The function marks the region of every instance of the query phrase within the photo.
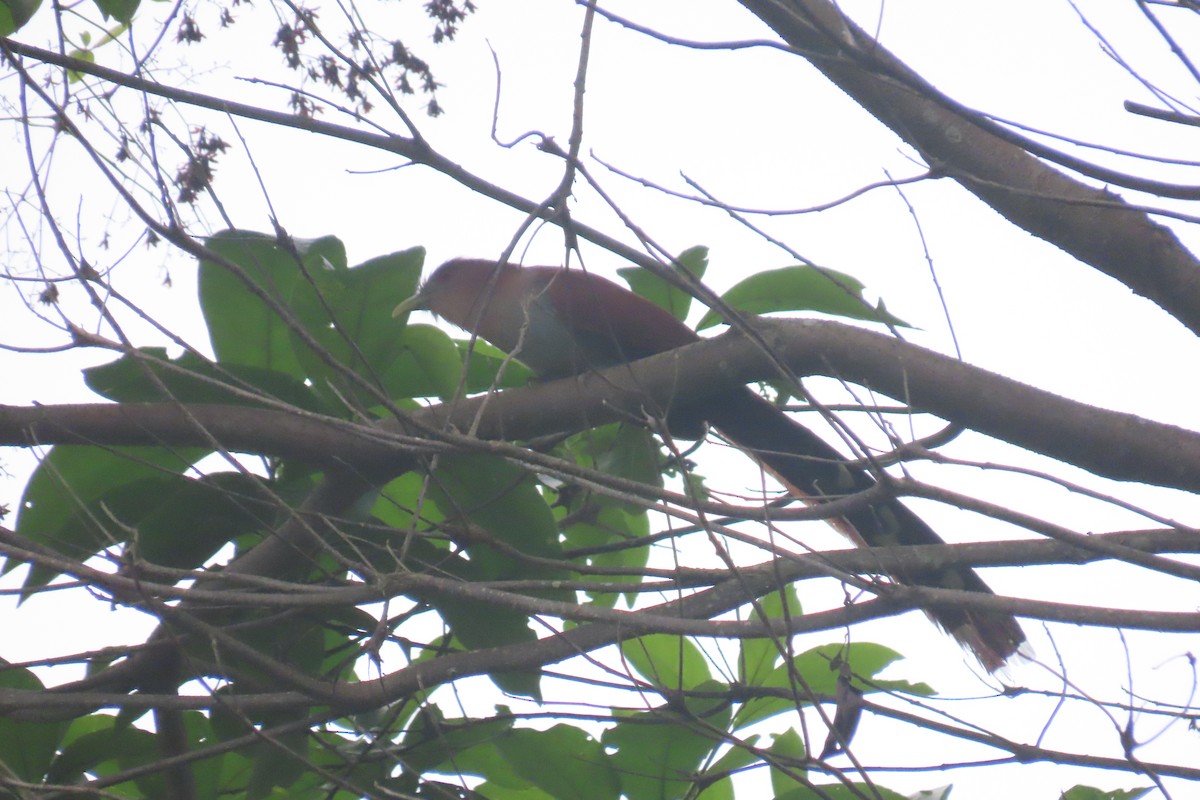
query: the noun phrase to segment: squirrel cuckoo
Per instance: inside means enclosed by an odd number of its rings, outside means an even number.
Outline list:
[[[398,305],[395,315],[424,308],[520,359],[542,378],[557,378],[629,362],[699,341],[700,337],[671,314],[647,300],[607,280],[582,271],[548,267],[526,267],[472,259],[454,259],[437,268],[413,297]],[[695,439],[705,423],[758,460],[795,495],[809,504],[870,489],[877,482],[868,471],[851,464],[835,449],[750,388],[739,387],[672,411],[670,429]],[[1004,612],[940,606],[925,612],[976,656],[988,671],[996,671],[1018,650],[1025,637],[1014,616]],[[847,512],[835,525],[862,546],[944,544],[943,540],[913,512],[896,499]],[[892,574],[894,580],[913,585],[993,593],[977,573],[967,567]]]

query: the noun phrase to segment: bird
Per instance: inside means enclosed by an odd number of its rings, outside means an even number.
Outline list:
[[[426,310],[519,359],[541,380],[556,379],[631,362],[700,341],[701,337],[667,310],[601,276],[579,269],[520,265],[483,259],[455,258],[436,268],[412,296],[395,307],[394,317],[417,309]],[[831,445],[747,385],[689,402],[674,403],[667,425],[672,435],[696,440],[708,427],[761,463],[793,496],[811,505],[872,489],[878,482],[869,470],[849,461]],[[1021,647],[1026,638],[1014,615],[1003,611],[941,604],[923,610],[931,619],[950,634],[992,674],[1002,668]],[[847,511],[834,523],[859,546],[933,545],[946,543],[932,528],[898,499],[889,498]],[[972,568],[952,567],[925,571],[894,571],[889,577],[902,584],[962,590],[991,595],[995,593]]]

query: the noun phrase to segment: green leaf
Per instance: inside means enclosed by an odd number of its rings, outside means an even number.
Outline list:
[[[469,649],[480,650],[523,643],[532,644],[537,641],[537,634],[529,627],[527,615],[518,611],[463,598],[451,597],[439,597],[432,601],[456,639]],[[541,674],[539,670],[522,671],[500,671],[488,673],[488,677],[502,690],[509,694],[541,700]]]
[[[1153,787],[1148,787],[1126,790],[1113,790],[1107,791],[1084,785],[1078,785],[1062,793],[1060,800],[1137,800],[1152,791]]]
[[[650,432],[639,426],[615,423],[584,431],[568,439],[560,449],[561,453],[583,467],[640,482],[652,488],[661,488],[663,484],[661,449]],[[630,502],[621,506],[631,513],[637,513],[643,509],[639,504]],[[600,500],[606,504],[614,501]]]
[[[770,777],[774,795],[779,796],[804,785],[800,779],[807,779],[807,771],[804,767],[804,760],[806,756],[806,749],[802,739],[794,728],[772,737],[773,741],[768,750],[772,757],[766,761],[770,765]]]
[[[127,23],[131,22],[141,0],[95,0],[97,6],[101,11],[105,19],[113,18],[122,23]]]
[[[280,510],[265,485],[266,480],[234,472],[220,472],[178,482],[145,508],[145,515],[135,521],[137,557],[157,565],[190,570],[201,566],[224,545],[247,533],[272,528]]]
[[[840,784],[818,784],[813,788],[800,786],[775,796],[774,800],[860,800],[864,797],[869,797],[875,800],[907,800],[904,796],[896,792],[876,784],[868,786],[860,783],[854,783],[850,785]]]
[[[92,714],[73,720],[61,742],[59,751],[45,777],[48,783],[63,784],[76,782],[100,763],[115,759],[117,754],[115,739],[113,735],[117,717],[107,714]]]
[[[712,680],[707,660],[698,647],[690,640],[684,637],[666,634],[654,634],[624,641],[621,646],[622,655],[637,672],[653,685],[671,690],[690,690],[703,683]]]
[[[954,785],[947,785],[936,789],[921,790],[909,795],[905,800],[950,800],[950,795]]]
[[[143,731],[120,722],[117,717],[107,714],[93,714],[73,721],[62,743],[61,750],[47,774],[46,781],[51,784],[65,784],[79,782],[88,775],[109,776],[122,769],[122,764],[142,765],[162,756],[152,736]],[[213,797],[217,795],[221,768],[227,756],[218,755],[191,766],[199,797]],[[182,716],[188,741],[192,745],[211,740],[211,727],[205,715],[196,711],[184,711]],[[167,791],[164,784],[146,784],[156,792]],[[135,754],[135,761],[128,758],[127,750]],[[146,793],[138,796],[164,796]],[[146,761],[136,761],[140,755]],[[128,791],[119,794],[129,796]]]
[[[536,788],[528,786],[522,787],[511,787],[499,785],[490,781],[482,783],[475,791],[469,791],[464,794],[460,786],[453,784],[447,784],[455,790],[447,789],[444,795],[421,794],[420,798],[431,798],[431,800],[561,800]]]
[[[693,299],[691,295],[669,283],[651,271],[636,267],[630,267],[617,270],[618,275],[627,283],[634,292],[670,312],[679,320],[686,319]],[[697,246],[688,249],[679,255],[676,261],[679,266],[699,280],[703,277],[708,265],[708,247]]]
[[[25,487],[16,531],[33,542],[51,548],[73,559],[82,560],[114,544],[128,540],[131,531],[130,522],[137,520],[183,480],[179,474],[206,454],[205,450],[144,447],[103,449],[98,447],[62,445],[55,447],[41,462]],[[47,567],[34,567],[25,581],[25,590],[44,586],[59,573]],[[6,570],[14,566],[11,558],[5,566]]]
[[[692,724],[670,713],[656,710],[627,715],[601,736],[606,748],[617,751],[609,759],[621,777],[623,793],[631,800],[655,800],[685,796],[692,785],[691,776],[697,774],[714,749],[721,745],[720,732],[728,716],[716,710],[704,718],[703,724]]]
[[[862,296],[863,284],[852,276],[829,269],[803,266],[793,266],[755,274],[737,284],[722,296],[726,303],[741,312],[759,314],[783,311],[809,310],[841,317],[885,323],[902,327],[911,327],[906,322],[888,313],[882,301],[873,308]],[[698,324],[697,331],[722,323],[720,315],[710,310]]]
[[[311,771],[308,761],[309,731],[302,728],[273,734],[269,740],[252,747],[254,766],[245,795],[248,800],[258,800],[275,795],[276,788],[287,789]],[[307,708],[270,714],[264,721],[264,726],[288,723],[304,716]],[[302,793],[288,791],[283,797],[303,797]]]
[[[372,794],[380,794],[384,797],[390,797],[386,792],[377,792],[380,785],[395,769],[396,765],[393,759],[378,757],[378,740],[360,730],[356,730],[356,735],[345,735],[329,730],[312,730],[308,734],[314,744],[307,753],[310,764],[309,775],[314,781],[315,788],[322,790],[314,794],[323,800],[359,800]],[[336,774],[345,778],[346,783],[342,784],[342,791],[335,794],[327,781],[330,774]],[[359,787],[359,791],[350,793],[351,786]],[[216,797],[216,795],[200,795],[200,797]],[[299,785],[308,785],[303,781]]]
[[[126,355],[110,363],[83,370],[85,382],[95,393],[117,402],[157,402],[173,400],[185,403],[224,403],[244,405],[265,405],[272,400],[289,404],[310,411],[320,411],[320,402],[303,382],[294,376],[257,367],[216,364],[196,354],[186,353],[176,359],[168,359],[165,348],[144,348],[135,356]]]
[[[268,300],[287,308],[302,274],[297,257],[284,251],[272,236],[254,232],[230,230],[218,233],[206,240],[208,248],[233,264],[236,270],[214,261],[202,260],[199,267],[198,280],[200,303],[217,360],[222,364],[255,367],[302,379],[306,377],[293,350],[290,330]],[[312,243],[297,243],[297,253],[308,271],[321,269],[326,253],[333,255],[340,245],[327,239]]]
[[[398,398],[436,397],[447,401],[453,398],[460,384],[462,369],[462,358],[455,342],[443,330],[431,325],[410,324],[401,330],[392,332],[400,350],[379,373],[387,397]]]
[[[406,771],[422,775],[432,772],[451,774],[465,773],[482,775],[495,780],[494,773],[478,770],[475,765],[481,757],[487,760],[491,755],[499,756],[493,743],[513,727],[505,706],[497,706],[495,715],[484,718],[465,718],[449,720],[436,705],[426,704],[415,717],[398,744],[398,752],[403,752]],[[459,757],[473,759],[473,764],[460,764]]]
[[[585,431],[572,439],[579,444],[586,443],[590,460],[583,457],[578,458],[579,463],[608,474],[636,481],[655,488],[661,488],[663,483],[660,454],[660,448],[650,432],[638,426],[621,424],[615,424]],[[630,504],[630,511],[642,508],[637,504]]]
[[[495,741],[498,751],[515,773],[529,783],[545,791],[549,797],[577,800],[616,800],[620,793],[620,779],[602,746],[584,731],[560,723],[544,731],[524,729],[514,730]]]
[[[749,686],[759,686],[774,670],[775,664],[781,658],[779,641],[769,638],[743,639],[739,661],[739,681]],[[767,595],[759,600],[758,607],[769,620],[785,620],[802,614],[802,608],[794,584],[789,584],[784,590]],[[755,618],[759,617],[756,610]]]
[[[335,237],[289,241],[286,245],[265,234],[232,230],[219,233],[208,239],[208,246],[234,267],[204,259],[200,267],[200,299],[219,364],[261,368],[308,381],[329,408],[342,408],[348,401],[362,408],[377,404],[378,397],[361,384],[372,384],[384,393],[384,376],[405,350],[403,327],[390,316],[397,300],[412,294],[416,288],[425,253],[420,247],[379,257],[351,269],[347,267],[344,245]],[[438,391],[446,391],[448,364],[435,374]],[[392,383],[403,383],[404,372],[391,376]],[[364,381],[354,381],[347,373],[358,374]]]
[[[70,57],[89,63],[95,63],[95,53],[90,49],[74,49],[69,53]],[[83,74],[75,70],[68,70],[68,81],[73,84],[83,79]]]
[[[126,769],[142,767],[162,757],[155,735],[124,723],[111,715],[93,715],[74,721],[66,743],[51,769],[50,783],[67,783],[85,776],[108,777]],[[131,782],[107,787],[112,796],[147,797],[165,796],[167,786],[160,776],[152,774],[136,780],[137,790]],[[192,720],[188,719],[189,734],[193,729]],[[197,712],[186,712],[190,718]],[[189,737],[189,741],[196,742],[195,738]]]
[[[40,784],[49,772],[56,753],[70,725],[66,722],[33,722],[21,721],[5,716],[0,716],[0,761],[4,766],[6,776],[31,783]],[[45,688],[39,679],[30,671],[24,668],[10,666],[8,662],[0,659],[0,688],[26,691],[31,693],[44,692]]]
[[[417,514],[426,525],[419,526],[417,530],[424,530],[427,524],[437,524],[444,520],[444,516],[436,504],[427,499],[426,477],[414,471],[404,474],[389,482],[380,492],[371,511],[371,516],[386,525],[406,534],[412,528],[418,525]]]
[[[498,389],[523,387],[535,380],[534,374],[528,367],[497,348],[477,337],[473,343],[468,340],[457,340],[456,345],[460,351],[461,359],[467,369],[465,392],[471,394]]]
[[[377,529],[366,530],[360,535],[343,525],[344,539],[357,538],[347,555],[365,560],[382,573],[401,569],[455,578],[467,584],[485,580],[484,573],[493,569],[496,564],[484,565],[482,557],[469,559],[435,544],[427,536],[408,537],[410,518],[408,510],[415,501],[405,498],[420,493],[419,478],[415,483],[402,477],[385,488],[375,507],[382,518],[392,518],[405,523],[394,537],[381,536]],[[435,609],[453,636],[456,645],[472,650],[535,642],[538,636],[529,626],[528,616],[522,612],[469,598],[443,594],[420,597]],[[536,671],[492,673],[489,677],[504,690],[511,693],[536,698],[540,696],[540,673]],[[421,514],[424,519],[440,516],[432,503],[426,503]],[[403,563],[396,557],[403,552]]]
[[[29,21],[40,6],[42,0],[0,0],[0,37],[7,37],[22,27]]]
[[[502,459],[479,455],[442,455],[432,476],[429,495],[447,518],[465,518],[479,525],[502,546],[498,547],[485,540],[472,541],[464,547],[469,556],[470,580],[536,579],[553,580],[566,578],[565,571],[531,565],[504,552],[508,546],[533,557],[561,558],[556,521],[534,479],[521,468]],[[523,613],[460,598],[438,597],[433,602],[464,645],[474,648],[520,643],[536,639]],[[539,698],[540,672],[493,673],[489,676],[506,691]],[[573,600],[574,594],[564,589],[539,592],[538,597],[563,600]]]
[[[554,516],[532,477],[521,468],[503,459],[480,455],[447,455],[440,457],[432,478],[430,494],[447,517],[464,516],[481,526],[506,545],[514,547],[527,555],[550,558],[561,557],[561,551]],[[531,577],[530,567],[501,554],[486,544],[467,546],[472,558],[485,566],[483,579]],[[534,570],[534,575],[548,574]]]
[[[318,267],[310,267],[293,293],[292,306],[310,336],[318,342],[323,350],[344,369],[356,373],[369,383],[383,388],[382,376],[405,349],[402,329],[391,314],[398,300],[412,295],[416,290],[424,257],[423,248],[414,249],[378,257],[351,269],[345,269],[342,262],[327,260]],[[371,405],[376,400],[344,376],[293,332],[293,345],[310,378],[320,390],[326,383],[338,387],[341,393],[357,396],[364,405]],[[441,388],[445,392],[447,381],[443,379]]]
[[[789,689],[796,685],[798,677],[803,682],[797,689],[796,696],[805,704],[812,703],[812,697],[831,697],[835,694],[838,671],[830,668],[838,657],[846,661],[856,679],[854,684],[865,693],[881,691],[896,691],[928,696],[936,693],[927,684],[915,684],[901,680],[880,680],[877,675],[892,663],[902,658],[898,653],[884,646],[867,642],[860,642],[848,645],[836,644],[822,645],[795,656],[790,667],[786,663],[777,667],[760,682],[762,686]],[[764,697],[748,701],[737,715],[737,727],[742,728],[777,714],[797,710],[793,698]]]
[[[738,739],[741,746],[731,747],[705,770],[705,775],[723,775],[720,779],[709,784],[699,795],[700,800],[735,800],[732,776],[759,762],[760,757],[754,749],[760,737],[755,734]]]
[[[555,506],[558,511],[577,520],[563,531],[564,542],[571,548],[605,548],[611,545],[625,545],[619,548],[607,549],[585,557],[586,563],[596,566],[635,568],[646,566],[649,555],[649,546],[638,544],[649,532],[649,520],[644,508],[635,503],[620,501],[571,487],[554,493]],[[581,466],[643,483],[655,488],[662,487],[661,449],[652,435],[640,426],[613,424],[588,430],[571,437],[557,449],[557,454],[570,459]],[[608,607],[613,607],[620,596],[611,592],[588,592],[593,601]],[[638,579],[632,574],[623,576],[613,575],[607,580],[636,583]]]
[[[115,771],[123,771],[147,766],[162,758],[161,743],[154,734],[129,725],[118,725],[116,730],[121,745],[117,752]],[[165,777],[158,771],[149,771],[133,781],[144,797],[166,797],[170,795]],[[130,784],[119,784],[108,789],[119,795],[128,791],[122,792],[121,787]]]
[[[622,545],[584,556],[585,563],[594,566],[636,570],[645,567],[649,560],[650,546],[644,542],[650,531],[649,516],[643,509],[630,509],[629,504],[597,496],[587,496],[582,502],[587,506],[576,522],[563,531],[564,546],[570,549],[599,548],[611,545]],[[589,591],[588,595],[594,603],[606,607],[614,607],[620,595],[612,592]],[[608,582],[638,584],[642,579],[634,573],[606,575]],[[631,603],[637,598],[633,593],[626,593],[626,600]],[[581,509],[559,508],[563,514]]]

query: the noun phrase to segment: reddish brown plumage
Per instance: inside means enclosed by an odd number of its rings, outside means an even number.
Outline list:
[[[481,260],[455,259],[440,266],[424,284],[414,303],[516,355],[542,377],[559,377],[639,359],[698,341],[698,335],[665,310],[609,281],[578,270],[507,265]],[[754,456],[797,496],[810,503],[867,490],[877,485],[870,473],[847,462],[834,448],[747,387],[706,398],[699,409],[683,400],[674,409],[704,420],[732,442]],[[927,614],[974,654],[990,672],[1000,668],[1026,639],[1012,614],[953,607],[927,608]],[[943,544],[943,540],[906,506],[894,499],[848,513],[837,526],[862,545]],[[972,569],[954,568],[940,571],[893,573],[892,578],[907,584],[993,593]]]

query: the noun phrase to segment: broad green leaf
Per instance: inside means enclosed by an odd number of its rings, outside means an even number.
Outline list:
[[[573,549],[607,548],[584,556],[584,561],[591,566],[636,569],[645,567],[649,560],[650,546],[642,543],[649,534],[650,524],[648,514],[642,509],[631,510],[629,505],[606,498],[591,496],[583,500],[590,507],[578,517],[579,521],[568,526],[563,532],[564,548]],[[606,607],[614,607],[620,595],[612,592],[589,591],[588,595],[594,603]],[[605,576],[607,582],[638,584],[642,579],[633,573],[624,575],[614,574]],[[626,601],[632,603],[636,598],[634,594],[626,592]],[[565,514],[577,509],[560,508],[561,513]]]
[[[869,797],[875,800],[906,800],[903,795],[876,784],[869,786],[859,783],[855,783],[849,786],[842,784],[817,784],[814,789],[802,786],[794,788],[782,794],[776,795],[774,800],[860,800],[864,797]]]
[[[515,773],[528,783],[543,790],[551,797],[578,800],[617,800],[620,793],[620,779],[602,746],[581,729],[562,724],[558,724],[545,731],[519,729],[497,739],[496,745],[499,752]]]
[[[794,728],[772,737],[773,742],[768,750],[772,757],[767,761],[770,765],[770,777],[774,796],[780,796],[798,787],[802,787],[803,783],[796,776],[807,780],[807,770],[802,766],[807,753],[802,739]]]
[[[25,25],[37,11],[41,4],[41,0],[0,0],[0,38],[9,36]]]
[[[750,686],[760,685],[773,671],[776,663],[781,657],[779,642],[771,638],[743,639],[739,661],[739,681]],[[785,620],[802,614],[802,608],[794,584],[790,584],[780,592],[774,592],[760,599],[756,607],[769,619],[776,620]],[[759,614],[754,610],[754,614],[757,619]]]
[[[317,267],[309,267],[293,293],[291,304],[305,330],[324,352],[319,354],[293,331],[293,346],[309,377],[320,391],[327,384],[338,387],[341,395],[357,396],[364,405],[374,405],[374,398],[328,363],[328,358],[377,387],[383,388],[383,375],[404,350],[403,328],[391,315],[396,303],[416,292],[425,250],[415,249],[379,257],[350,269],[344,268],[344,261],[326,260]]]
[[[196,796],[201,798],[221,796],[224,783],[224,764],[230,758],[230,754],[223,754],[204,759],[193,764],[191,768],[196,786]],[[213,742],[213,734],[211,720],[205,713],[198,711],[183,711],[182,717],[190,750]]]
[[[277,308],[289,308],[304,274],[319,275],[339,252],[344,269],[344,250],[338,241],[329,238],[310,242],[296,242],[296,254],[285,251],[272,235],[228,229],[207,239],[207,247],[236,267],[232,269],[217,261],[201,260],[198,278],[200,304],[218,362],[266,369],[302,379],[306,376],[292,348],[292,335]]]
[[[735,800],[735,795],[732,778],[731,776],[727,775],[719,779],[710,783],[702,789],[698,796],[698,800]]]
[[[200,301],[218,362],[281,372],[308,381],[329,407],[342,407],[347,402],[367,408],[378,400],[362,383],[383,389],[384,377],[404,351],[403,326],[390,316],[397,301],[414,293],[425,253],[419,248],[378,257],[351,269],[347,266],[344,245],[334,237],[292,241],[286,246],[267,234],[228,230],[210,238],[207,245],[235,268],[207,259],[200,263]],[[445,390],[447,365],[436,373],[438,390]],[[403,383],[403,372],[392,379]],[[348,373],[357,374],[363,381],[354,380]]]
[[[377,757],[379,740],[358,731],[356,735],[345,735],[329,730],[315,730],[308,733],[314,745],[309,749],[308,756],[313,768],[309,770],[310,774],[318,779],[318,785],[324,785],[324,793],[320,797],[341,800],[358,800],[377,791],[379,786],[394,770],[396,766],[392,759]],[[360,792],[351,794],[343,787],[344,794],[332,794],[325,779],[331,772],[343,776],[349,784],[360,787]]]
[[[863,284],[851,276],[830,269],[802,266],[795,266],[757,273],[740,282],[722,296],[726,303],[739,311],[753,314],[763,314],[772,312],[809,310],[841,317],[886,323],[894,326],[911,327],[902,320],[890,314],[881,302],[873,308],[862,296]],[[710,310],[697,325],[698,331],[723,322],[719,314]]]
[[[447,517],[463,516],[480,525],[504,544],[516,548],[526,555],[553,558],[561,555],[556,525],[553,515],[532,477],[521,468],[503,459],[480,455],[450,455],[440,457],[432,478],[430,494]],[[530,577],[530,568],[498,553],[486,544],[468,546],[471,557],[485,566],[484,579],[511,577]]]
[[[87,49],[75,49],[70,52],[69,56],[84,62],[91,63],[95,63],[95,55],[93,50],[89,48]],[[75,70],[68,70],[68,81],[73,84],[83,79],[83,74]]]
[[[70,783],[85,776],[102,778],[111,776],[126,769],[144,766],[161,758],[161,750],[153,734],[125,723],[110,715],[94,715],[74,721],[66,742],[51,768],[48,780],[52,783]],[[107,791],[115,796],[152,797],[164,796],[166,785],[159,776],[152,775],[138,780],[135,789],[133,784],[127,783],[108,787]],[[191,743],[198,741],[197,725],[203,725],[194,719],[198,712],[185,712],[185,723]]]
[[[365,560],[380,572],[410,571],[454,578],[468,584],[485,580],[484,573],[489,567],[481,563],[485,559],[470,559],[433,543],[429,538],[420,535],[409,537],[407,524],[391,537],[383,535],[376,529],[365,529],[359,534],[352,527],[343,525],[342,533],[346,540],[355,539],[346,556]],[[464,597],[440,594],[420,597],[435,609],[453,636],[456,645],[472,650],[537,641],[536,633],[529,627],[527,615],[518,611]],[[540,672],[492,673],[491,678],[506,691],[524,696],[539,697]],[[402,519],[408,515],[397,506],[384,506],[384,513]],[[393,485],[383,492],[402,494],[406,489]],[[436,510],[430,502],[425,515]]]
[[[535,379],[533,372],[518,360],[511,358],[502,351],[477,337],[473,344],[469,340],[455,341],[461,356],[461,361],[466,364],[467,372],[465,392],[471,394],[497,389],[525,387]]]
[[[480,650],[523,643],[532,644],[537,641],[537,635],[529,626],[527,616],[521,612],[464,598],[452,597],[439,597],[431,601],[459,642],[469,649]],[[539,670],[523,671],[502,671],[489,673],[488,677],[501,689],[510,694],[541,700],[541,674]]]
[[[95,0],[96,4],[106,19],[112,18],[122,23],[127,23],[131,22],[140,4],[140,0]]]
[[[8,777],[31,783],[41,783],[51,768],[56,753],[69,727],[68,722],[34,722],[20,721],[7,716],[0,716],[0,760]],[[8,662],[0,659],[0,688],[26,691],[31,693],[44,691],[45,687],[31,671],[18,667],[11,667]]]
[[[631,800],[656,800],[685,796],[693,784],[689,777],[698,773],[714,749],[721,744],[720,732],[728,718],[717,709],[703,718],[705,722],[693,724],[668,712],[656,710],[625,715],[614,727],[605,731],[601,737],[605,747],[617,751],[609,758],[621,778],[623,793]]]
[[[150,447],[104,449],[97,447],[62,445],[55,447],[41,462],[25,487],[16,531],[34,543],[47,546],[69,557],[81,560],[130,537],[130,520],[137,520],[184,479],[179,475],[207,452],[196,449],[173,450]],[[26,590],[46,585],[58,572],[44,567],[34,567],[25,581]],[[15,566],[10,559],[4,569]]]
[[[122,769],[122,764],[129,763],[126,749],[152,761],[155,753],[161,754],[150,735],[119,721],[117,717],[106,714],[93,714],[73,721],[46,779],[49,784],[67,784],[81,781],[88,775],[108,776]],[[218,755],[194,764],[191,770],[196,782],[198,797],[214,797],[218,794],[222,767],[229,755]],[[184,711],[182,717],[188,742],[196,747],[201,742],[211,742],[212,731],[207,717],[199,711]],[[160,784],[146,784],[155,791],[165,791],[165,786]],[[147,797],[160,795],[142,794]]]
[[[277,795],[275,789],[288,789],[285,797],[303,797],[301,786],[291,792],[291,787],[312,771],[307,761],[309,748],[308,729],[298,729],[273,734],[269,740],[252,746],[254,769],[245,793],[246,800],[258,800]],[[308,710],[303,708],[269,715],[263,721],[264,727],[288,723],[304,716]]]
[[[954,785],[947,785],[936,789],[920,790],[909,795],[905,800],[950,800],[950,795]]]
[[[456,775],[460,772],[458,757],[468,757],[477,746],[481,752],[474,757],[489,758],[485,748],[491,747],[493,753],[499,753],[495,749],[494,741],[512,728],[512,720],[506,707],[498,706],[494,715],[483,718],[468,718],[448,719],[436,705],[427,704],[417,714],[397,744],[405,755],[404,762],[408,772],[421,775],[432,772]],[[464,764],[461,771],[470,774],[486,774]]]
[[[488,781],[479,785],[477,790],[468,794],[463,794],[461,788],[456,785],[450,784],[455,787],[455,793],[450,793],[448,789],[445,795],[422,794],[421,799],[430,798],[430,800],[560,800],[560,797],[552,796],[537,788],[526,785],[522,787],[508,787]]]
[[[661,449],[650,432],[639,426],[615,423],[583,431],[567,440],[560,449],[561,453],[583,467],[643,483],[652,488],[661,488],[663,484]],[[636,503],[627,503],[621,506],[631,513],[642,511],[642,506]],[[587,494],[586,500],[591,503],[595,499]],[[615,503],[611,499],[598,502]]]
[[[98,763],[116,758],[116,745],[113,733],[117,718],[108,714],[94,714],[74,719],[59,745],[59,752],[46,775],[46,782],[53,784],[73,783],[81,778]]]
[[[622,656],[644,678],[653,685],[671,690],[691,690],[702,683],[712,680],[707,660],[698,647],[688,638],[666,634],[653,634],[622,642],[621,647]]]
[[[661,488],[663,482],[660,455],[660,448],[649,431],[637,426],[621,424],[613,424],[586,431],[572,439],[580,445],[586,444],[590,461],[586,458],[577,458],[580,463],[610,475],[618,476],[643,483],[650,487]],[[641,508],[638,504],[633,504],[631,510]]]
[[[899,653],[882,645],[868,642],[859,642],[848,645],[830,644],[813,648],[795,657],[793,664],[796,671],[805,679],[808,689],[819,695],[831,696],[835,693],[838,674],[837,664],[839,659],[846,662],[855,678],[872,681],[875,687],[856,681],[859,688],[868,693],[885,689],[912,693],[927,696],[933,694],[933,690],[925,684],[913,684],[906,681],[879,680],[877,676],[891,664],[903,658]],[[785,665],[777,668],[766,684],[781,686],[788,685],[790,672]]]
[[[686,319],[693,299],[691,295],[669,283],[654,273],[642,268],[630,267],[617,270],[618,274],[630,287],[636,293],[668,311],[681,321]],[[697,279],[702,279],[708,265],[708,247],[696,246],[684,251],[675,259],[679,266]]]
[[[161,743],[154,734],[131,725],[118,725],[116,729],[121,745],[117,752],[116,761],[110,774],[147,766],[162,758]],[[138,778],[133,782],[144,797],[166,797],[170,795],[167,783],[161,772],[151,771]],[[119,794],[128,794],[128,790],[122,791],[122,787],[129,784],[120,784],[108,789]]]
[[[387,397],[398,398],[438,397],[443,400],[450,400],[459,388],[462,371],[462,358],[454,341],[443,330],[430,325],[410,324],[402,329],[398,328],[391,333],[399,348],[397,353],[379,373]]]
[[[554,516],[530,474],[503,459],[478,455],[441,455],[430,481],[430,498],[448,519],[464,518],[478,525],[497,540],[499,548],[482,539],[464,546],[470,560],[462,565],[470,571],[469,580],[535,579],[552,580],[567,576],[559,569],[538,568],[503,551],[510,547],[530,556],[549,558],[562,557]],[[526,614],[462,598],[443,596],[431,599],[461,642],[472,649],[534,641],[537,635],[529,628]],[[536,672],[492,673],[491,679],[508,692],[539,698],[540,673]],[[564,590],[538,592],[541,597],[563,600],[573,600],[574,593]]]
[[[704,771],[709,775],[724,775],[720,779],[708,785],[699,795],[699,800],[734,800],[735,795],[732,776],[758,762],[761,758],[752,748],[756,747],[760,737],[755,735],[740,738],[741,746],[731,747]]]
[[[833,644],[819,646],[796,656],[791,663],[778,666],[760,682],[764,686],[792,690],[793,697],[784,698],[772,697],[759,698],[747,702],[737,715],[737,727],[742,728],[777,714],[796,711],[796,701],[806,705],[812,702],[812,698],[832,697],[835,693],[838,674],[835,658],[847,661],[856,680],[855,685],[866,693],[885,690],[905,692],[925,696],[934,695],[933,689],[924,683],[915,684],[901,680],[881,680],[876,676],[888,666],[902,657],[889,648],[868,641],[849,645]]]
[[[413,471],[401,475],[384,486],[377,498],[371,511],[371,516],[383,523],[401,532],[406,536],[408,531],[415,526],[415,514],[426,524],[435,524],[443,521],[444,517],[438,505],[428,498],[425,476]],[[401,552],[401,544],[385,543]]]
[[[1152,791],[1153,787],[1148,787],[1126,790],[1103,790],[1088,786],[1078,785],[1068,790],[1061,795],[1061,800],[1136,800],[1147,795]]]
[[[133,523],[137,534],[136,556],[156,565],[185,569],[198,568],[227,543],[247,533],[271,529],[280,511],[264,484],[265,480],[234,472],[223,472],[177,482],[145,508],[145,515]]]
[[[439,765],[432,771],[454,770],[449,774],[462,775],[473,775],[486,778],[492,784],[510,791],[531,790],[544,795],[539,789],[530,785],[529,781],[518,774],[514,765],[510,763],[501,750],[498,741],[508,733],[501,733],[492,740],[477,744],[450,756],[452,763]]]
[[[216,364],[192,353],[186,353],[175,359],[169,359],[164,348],[144,348],[137,357],[127,355],[106,364],[83,370],[85,382],[96,394],[117,402],[159,402],[171,400],[187,403],[225,403],[245,405],[265,405],[270,400],[286,403],[310,411],[320,411],[319,399],[295,376],[256,367]]]
[[[564,545],[573,549],[607,547],[611,545],[626,545],[617,549],[605,550],[585,558],[590,565],[635,568],[645,566],[649,556],[649,547],[636,545],[649,533],[649,520],[644,508],[637,503],[627,503],[585,491],[568,488],[555,495],[555,507],[565,515],[570,514],[579,521],[563,531]],[[661,449],[651,434],[641,427],[621,424],[611,424],[588,430],[571,437],[558,449],[558,453],[584,467],[637,481],[655,488],[662,487]],[[591,599],[603,605],[612,607],[618,598],[616,594],[590,592]],[[638,578],[631,576],[613,576],[608,580],[636,582]]]

